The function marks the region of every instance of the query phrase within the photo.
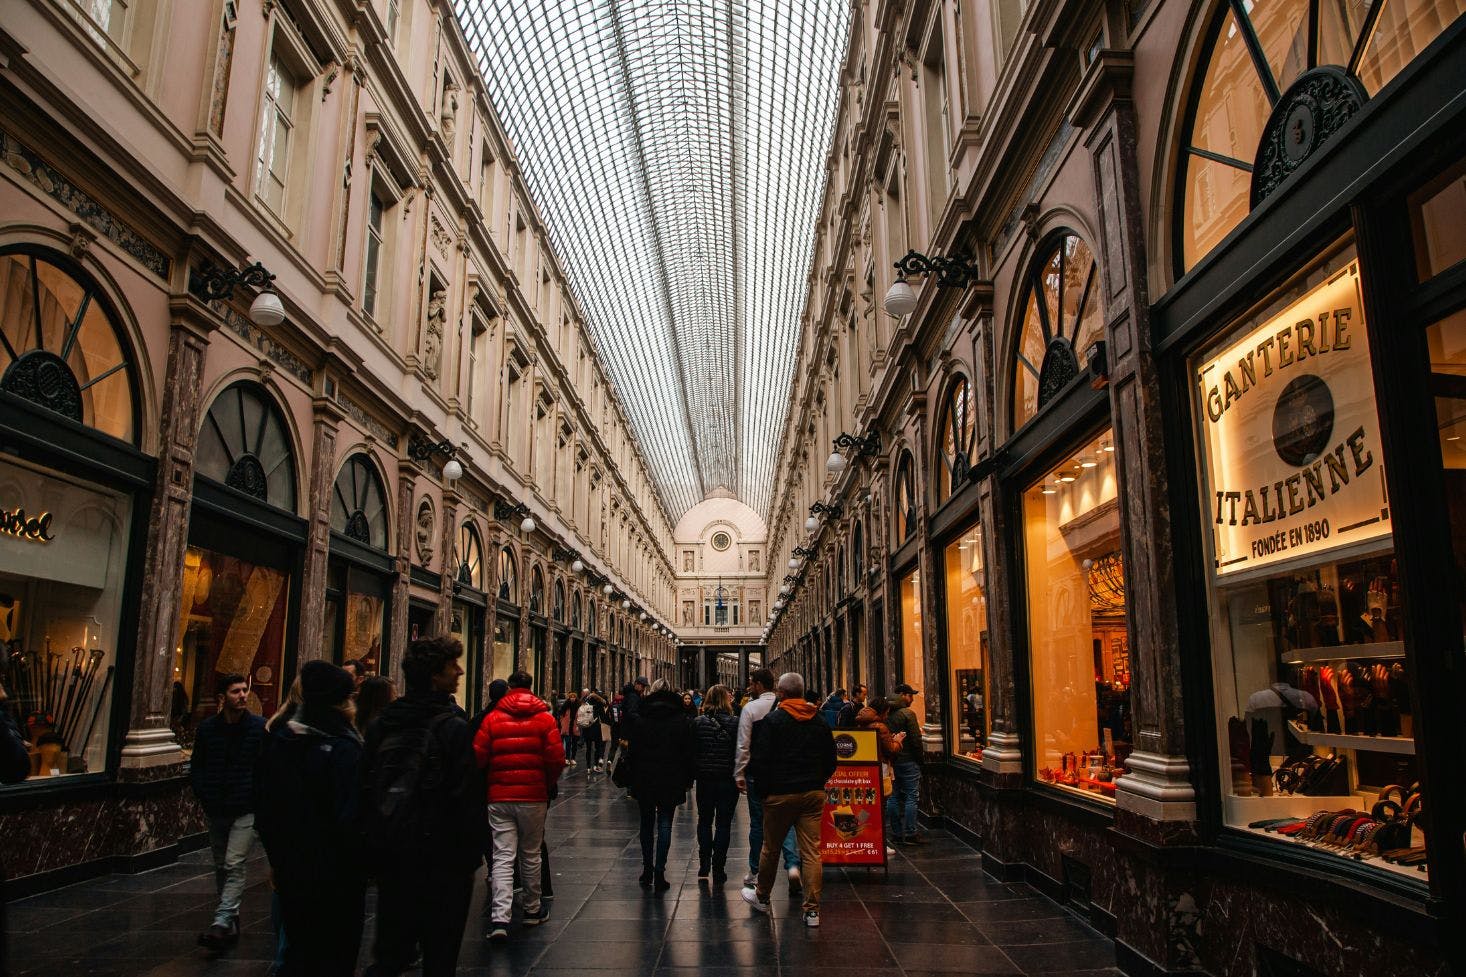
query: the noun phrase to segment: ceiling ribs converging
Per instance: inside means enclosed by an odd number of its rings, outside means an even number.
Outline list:
[[[847,4],[795,0],[551,0],[529,5],[515,0],[456,0],[457,12],[524,172],[667,507],[674,519],[720,485],[766,515],[793,368],[847,28]]]

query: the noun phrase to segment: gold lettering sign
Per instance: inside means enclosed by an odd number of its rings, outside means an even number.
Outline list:
[[[1213,529],[1216,573],[1226,575],[1385,536],[1391,533],[1364,313],[1360,297],[1357,261],[1351,261],[1286,308],[1260,322],[1199,366],[1196,376],[1208,517]]]
[[[51,531],[52,515],[49,511],[33,516],[28,516],[24,508],[9,510],[0,508],[0,534],[42,543],[50,542],[55,538]]]

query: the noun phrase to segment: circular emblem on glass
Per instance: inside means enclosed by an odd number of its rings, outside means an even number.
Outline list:
[[[273,671],[271,667],[267,665],[263,665],[256,669],[255,676],[256,683],[265,684],[269,684],[273,677]]]
[[[731,538],[728,533],[720,531],[714,534],[711,539],[711,544],[716,551],[724,551],[728,550],[731,544]]]
[[[1334,423],[1334,405],[1329,387],[1321,377],[1313,374],[1305,374],[1296,378],[1286,386],[1276,402],[1272,425],[1274,446],[1280,458],[1289,465],[1299,467],[1309,464],[1323,453],[1331,439]]]
[[[834,738],[835,750],[838,758],[843,759],[848,759],[856,754],[857,748],[857,744],[853,737],[847,734],[837,734]]]

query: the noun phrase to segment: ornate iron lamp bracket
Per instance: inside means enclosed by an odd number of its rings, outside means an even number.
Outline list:
[[[267,288],[277,277],[268,271],[259,261],[240,270],[225,268],[207,262],[191,272],[189,286],[191,292],[205,301],[226,300],[232,298],[235,288],[242,286],[258,289]]]
[[[934,277],[939,286],[965,288],[978,278],[979,272],[977,265],[969,256],[959,253],[944,257],[940,256],[930,257],[911,249],[894,265],[902,279],[912,276]]]

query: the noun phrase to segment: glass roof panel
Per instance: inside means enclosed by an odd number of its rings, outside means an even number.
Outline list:
[[[848,5],[838,0],[579,0],[455,0],[457,13],[532,192],[627,411],[673,521],[720,485],[766,514],[791,380],[847,30]]]

